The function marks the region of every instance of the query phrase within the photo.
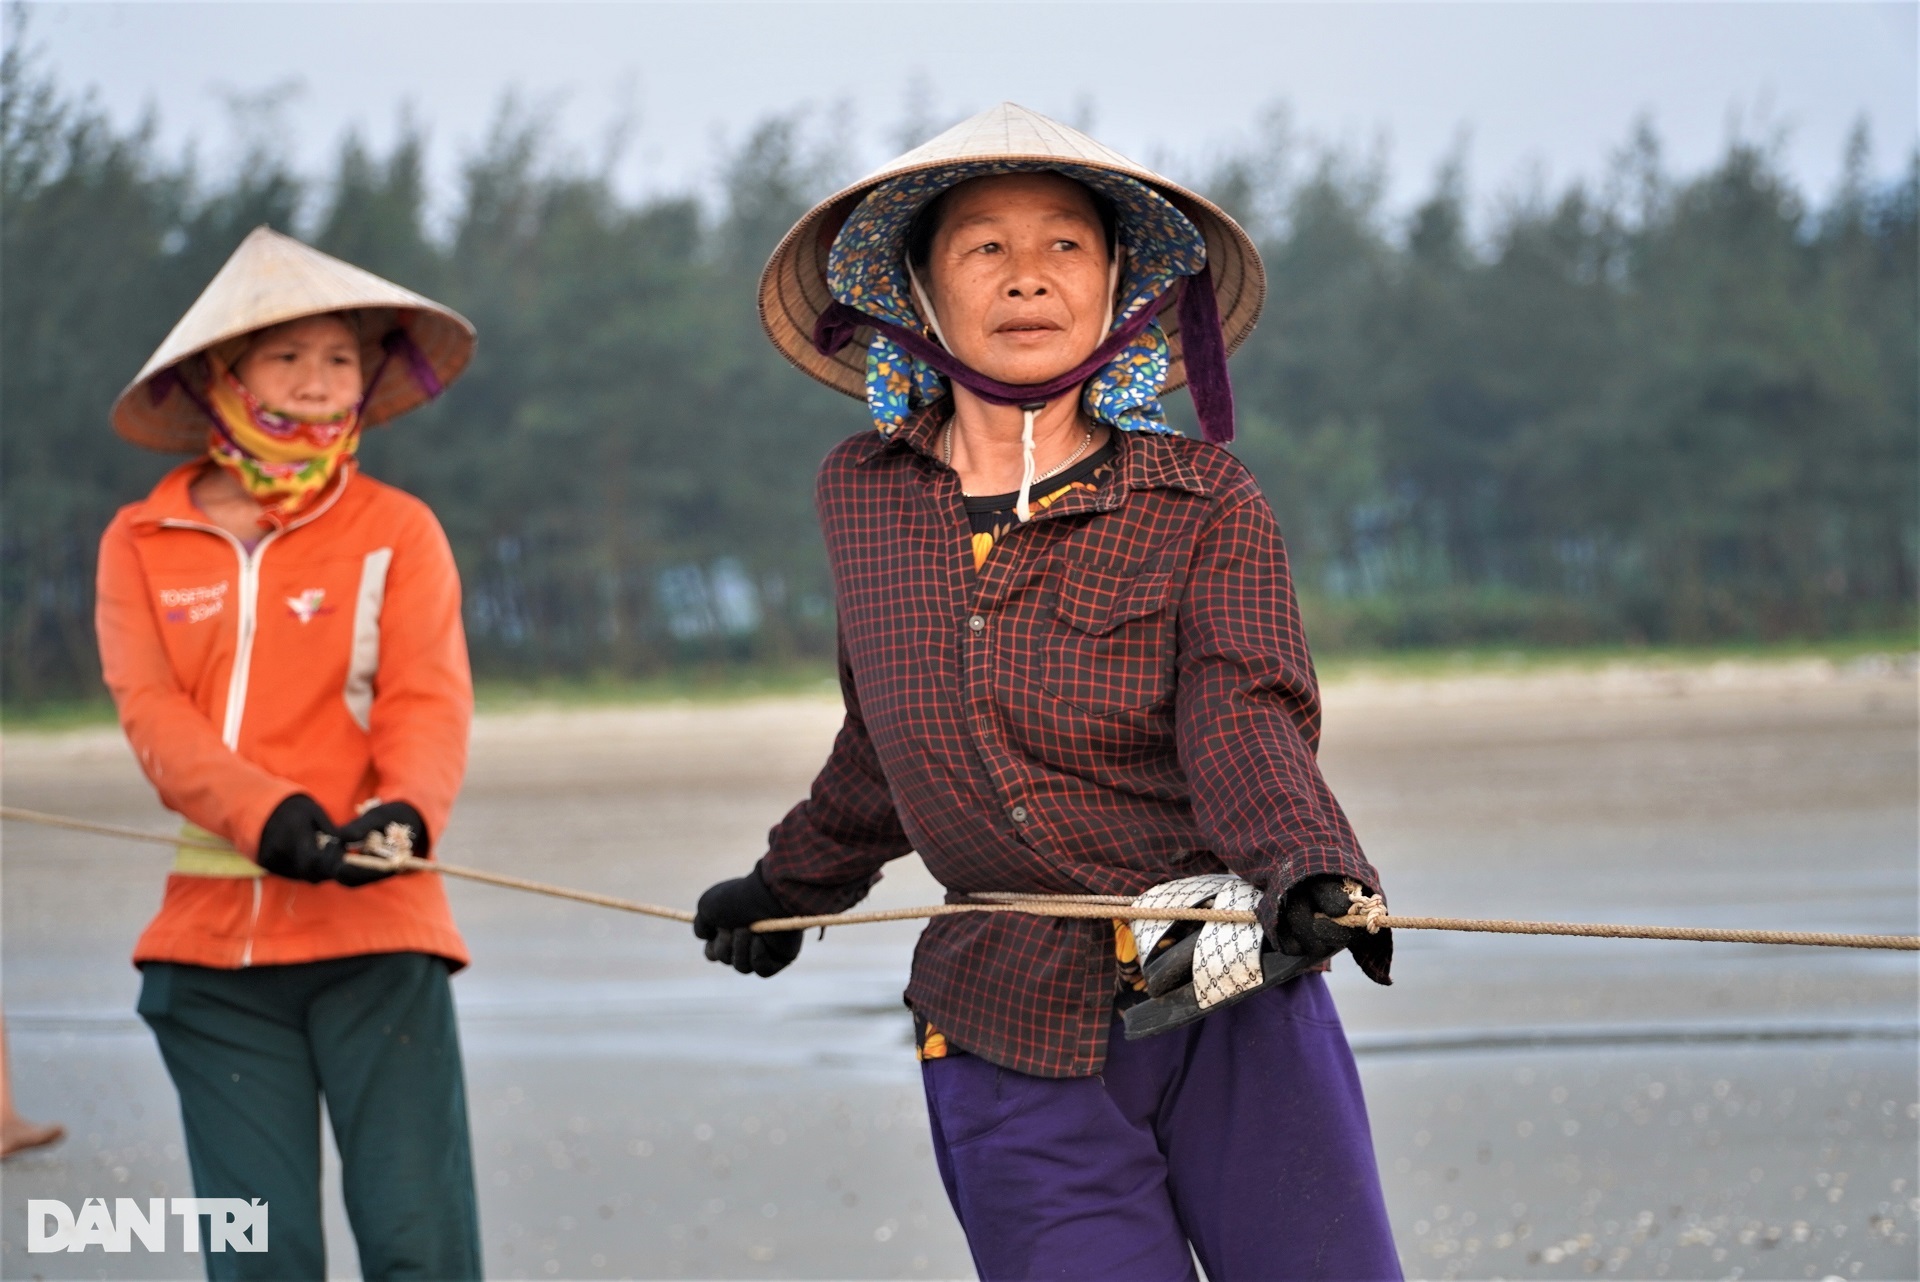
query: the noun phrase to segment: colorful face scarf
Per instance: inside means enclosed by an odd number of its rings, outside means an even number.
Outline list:
[[[360,405],[323,420],[309,420],[271,411],[233,374],[226,360],[209,353],[210,376],[206,404],[215,425],[209,434],[209,452],[214,461],[232,473],[251,496],[264,505],[268,518],[278,524],[293,517],[319,497],[357,449],[361,425]]]
[[[1191,221],[1155,189],[1124,175],[1066,164],[1046,165],[975,161],[915,172],[879,184],[855,209],[829,249],[827,284],[838,306],[823,314],[814,341],[824,351],[838,350],[863,325],[875,329],[867,351],[867,400],[876,427],[885,435],[897,430],[915,410],[947,396],[950,376],[964,375],[914,307],[904,248],[913,217],[938,194],[970,178],[1043,169],[1083,183],[1111,200],[1118,215],[1117,237],[1123,256],[1114,316],[1106,340],[1085,365],[1048,384],[1030,388],[1005,387],[977,375],[963,381],[1001,404],[1049,397],[1085,380],[1081,404],[1090,418],[1122,430],[1170,433],[1158,395],[1170,369],[1170,349],[1156,318],[1176,281],[1184,277],[1212,302],[1203,237]],[[1189,330],[1183,305],[1182,332]]]

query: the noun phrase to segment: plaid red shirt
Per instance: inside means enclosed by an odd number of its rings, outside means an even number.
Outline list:
[[[778,898],[796,913],[842,912],[865,895],[886,862],[915,850],[951,893],[1010,891],[1132,895],[1177,876],[1228,870],[1264,888],[1261,914],[1271,930],[1278,897],[1306,876],[1333,872],[1380,887],[1315,760],[1321,712],[1276,519],[1248,470],[1225,449],[1184,438],[1120,433],[1113,469],[1095,490],[1073,492],[1006,536],[976,573],[959,479],[931,451],[947,409],[935,406],[886,439],[869,430],[833,449],[821,468],[816,496],[836,586],[845,723],[810,795],[775,827],[760,871]],[[958,1047],[1020,1072],[1059,1078],[1100,1072],[1114,1013],[1116,962],[1109,923],[998,913],[934,918],[920,938],[906,1001]]]

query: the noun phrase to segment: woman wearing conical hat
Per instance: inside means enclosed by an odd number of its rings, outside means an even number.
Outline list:
[[[114,428],[137,445],[194,455],[113,519],[100,545],[97,626],[104,673],[130,744],[163,803],[187,821],[163,903],[133,952],[144,977],[138,1009],[152,1028],[179,1095],[196,1196],[264,1202],[268,1224],[246,1243],[204,1254],[210,1277],[324,1278],[319,1184],[322,1099],[342,1158],[344,1193],[364,1277],[473,1278],[481,1269],[463,1079],[448,976],[468,960],[438,877],[395,877],[347,863],[343,852],[377,834],[426,855],[445,825],[463,774],[472,700],[456,569],[442,529],[423,502],[357,472],[360,432],[430,400],[465,368],[475,344],[471,325],[440,305],[262,227],[248,237],[114,405]]]
[[[710,958],[765,976],[795,960],[801,936],[747,931],[770,916],[839,912],[864,896],[887,862],[915,850],[955,898],[999,892],[1125,896],[1144,906],[1254,909],[1261,925],[1091,921],[996,911],[937,917],[919,940],[909,989],[938,1166],[983,1278],[1191,1279],[1196,1253],[1209,1278],[1398,1278],[1355,1064],[1320,972],[1344,948],[1376,982],[1388,982],[1390,937],[1339,922],[1378,904],[1379,880],[1316,766],[1320,703],[1275,517],[1251,476],[1223,446],[1234,430],[1225,356],[1257,319],[1265,282],[1255,248],[1237,224],[1206,200],[1057,123],[1007,103],[951,130],[814,208],[777,248],[762,280],[761,314],[774,343],[806,373],[865,402],[874,425],[831,451],[819,475],[817,501],[834,576],[846,721],[813,791],[771,833],[769,850],[749,875],[709,889],[694,922]],[[1205,440],[1170,432],[1160,397],[1188,384]]]

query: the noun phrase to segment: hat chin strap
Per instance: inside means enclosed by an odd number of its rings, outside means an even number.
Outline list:
[[[934,337],[941,347],[951,352],[951,347],[945,338],[934,309],[919,281],[910,260],[905,260],[905,269],[915,302],[926,319]]]

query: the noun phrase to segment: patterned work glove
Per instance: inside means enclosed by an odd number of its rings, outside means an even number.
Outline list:
[[[284,799],[272,812],[263,826],[258,845],[257,863],[271,874],[312,883],[331,880],[344,864],[340,834],[316,799],[304,793],[296,793]]]
[[[1282,954],[1259,924],[1175,922],[1153,917],[1132,918],[1130,927],[1141,964],[1146,996],[1122,1007],[1127,1039],[1136,1040],[1181,1028],[1264,990],[1289,981],[1317,964],[1316,956]],[[1200,874],[1152,887],[1134,900],[1136,909],[1201,907],[1244,912],[1255,908],[1261,896],[1258,888],[1231,874]]]
[[[696,936],[706,942],[705,955],[709,960],[729,964],[740,973],[770,977],[794,961],[801,950],[803,931],[756,934],[747,928],[757,921],[791,915],[772,893],[757,867],[746,876],[717,883],[700,896],[692,926]]]
[[[398,823],[410,830],[412,856],[425,859],[431,848],[431,836],[423,818],[415,807],[403,801],[381,803],[371,807],[337,831],[342,844],[363,844],[370,835],[377,833],[384,835],[389,825]],[[357,887],[395,875],[395,870],[370,869],[347,863],[342,859],[333,878],[348,887]]]
[[[1374,982],[1384,985],[1391,984],[1392,931],[1369,932],[1363,927],[1339,926],[1335,921],[1356,911],[1353,901],[1345,887],[1347,879],[1331,873],[1308,877],[1288,890],[1277,915],[1274,943],[1283,954],[1321,959],[1345,949],[1350,952],[1359,968]]]

